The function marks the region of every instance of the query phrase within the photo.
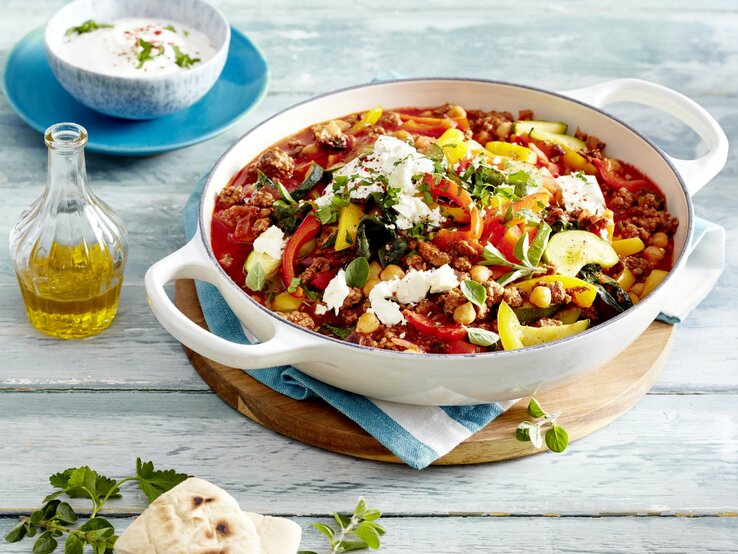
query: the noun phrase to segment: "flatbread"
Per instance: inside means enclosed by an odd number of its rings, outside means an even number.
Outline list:
[[[190,478],[159,497],[135,520],[116,542],[115,549],[116,554],[261,554],[261,545],[258,532],[252,519],[241,511],[237,501],[225,491],[202,479]]]
[[[299,547],[301,539],[301,527],[296,523],[288,519],[263,515],[255,513],[244,512],[253,522],[257,530],[261,544],[261,554],[295,554]]]

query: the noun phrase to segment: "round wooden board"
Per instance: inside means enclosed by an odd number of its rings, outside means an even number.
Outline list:
[[[218,364],[185,347],[188,358],[203,380],[227,403],[252,420],[274,431],[304,443],[328,450],[360,458],[396,463],[403,463],[356,424],[318,398],[297,401],[280,394],[253,379],[242,370]],[[562,412],[558,422],[568,430],[570,443],[605,426],[633,407],[652,388],[670,353],[674,326],[655,321],[626,351],[606,365],[557,387],[537,394],[536,398],[545,408]],[[436,461],[433,465],[453,465],[482,463],[522,457],[547,450],[534,448],[531,443],[518,442],[514,437],[517,424],[528,418],[527,399],[523,399],[483,429],[460,444],[452,451]],[[206,328],[193,280],[179,280],[175,288],[175,303],[184,314],[202,327]]]

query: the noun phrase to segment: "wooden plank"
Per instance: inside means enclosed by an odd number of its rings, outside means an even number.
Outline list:
[[[245,510],[300,515],[343,510],[363,494],[384,511],[422,515],[475,515],[502,512],[517,515],[606,515],[610,514],[649,515],[679,514],[706,515],[738,511],[738,407],[733,396],[707,395],[649,396],[619,420],[604,429],[577,442],[565,455],[544,454],[510,462],[472,466],[433,467],[420,472],[402,466],[359,460],[314,449],[272,433],[246,419],[210,393],[81,392],[35,393],[2,393],[0,416],[0,513],[27,511],[49,492],[47,476],[69,466],[87,464],[109,475],[122,476],[130,473],[136,456],[154,460],[159,467],[171,467],[214,481],[233,493]],[[122,514],[141,509],[141,499],[130,495],[111,507]]]
[[[388,531],[382,539],[381,554],[405,554],[409,552],[428,552],[450,554],[466,554],[470,552],[537,552],[542,554],[560,552],[607,553],[624,550],[626,544],[628,552],[734,552],[738,536],[738,525],[735,518],[637,518],[625,517],[621,518],[467,517],[437,518],[383,517],[380,522]],[[326,552],[327,540],[310,526],[312,522],[317,521],[334,524],[328,517],[301,518],[293,518],[304,529],[300,548]],[[21,552],[30,552],[31,540],[11,545],[0,541],[0,554],[17,554]],[[111,521],[120,534],[131,523],[131,518],[112,518]],[[0,518],[0,534],[4,535],[16,521],[12,518]]]

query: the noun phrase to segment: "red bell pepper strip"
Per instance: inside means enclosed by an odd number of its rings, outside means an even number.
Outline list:
[[[290,287],[292,281],[295,277],[295,264],[297,260],[297,255],[303,245],[314,238],[320,230],[321,224],[319,220],[312,214],[308,214],[289,240],[284,250],[282,264],[282,279],[285,287]],[[296,291],[290,294],[295,297],[300,298],[303,294],[302,288],[298,287]]]
[[[445,353],[454,354],[471,354],[479,352],[479,348],[471,343],[464,341],[454,341],[447,344],[443,349]]]
[[[442,248],[448,247],[452,242],[465,241],[473,244],[477,243],[482,234],[484,223],[482,215],[468,192],[455,182],[445,179],[437,183],[433,176],[426,174],[423,181],[429,188],[429,192],[435,197],[445,197],[452,201],[469,213],[470,221],[468,229],[460,230],[440,229],[433,239],[434,244]]]
[[[603,180],[609,185],[617,189],[623,188],[632,191],[647,185],[647,181],[642,179],[637,179],[629,180],[617,175],[615,168],[614,168],[611,160],[607,159],[593,159],[592,162],[598,169]]]
[[[466,338],[467,333],[463,326],[456,324],[438,324],[426,316],[405,310],[404,315],[409,324],[426,336],[431,336],[438,339],[446,341],[460,341]]]

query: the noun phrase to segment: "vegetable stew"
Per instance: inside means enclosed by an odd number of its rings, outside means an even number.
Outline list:
[[[464,354],[524,347],[560,339],[583,331],[627,309],[650,293],[670,271],[677,220],[668,213],[664,197],[657,185],[630,163],[607,157],[605,143],[577,129],[573,136],[565,122],[536,120],[530,109],[519,112],[469,110],[449,104],[430,108],[373,109],[315,125],[281,141],[244,166],[218,195],[212,220],[212,249],[227,274],[257,301],[291,322],[326,335],[372,347],[408,352]]]

